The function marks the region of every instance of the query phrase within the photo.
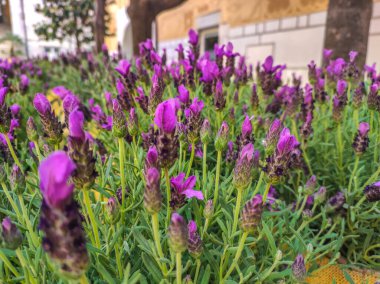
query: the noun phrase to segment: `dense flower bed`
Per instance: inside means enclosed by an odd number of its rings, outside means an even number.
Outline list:
[[[102,55],[83,52],[64,54],[52,62],[46,58],[1,60],[0,65],[0,133],[1,169],[0,214],[2,218],[0,261],[0,278],[6,283],[44,283],[67,283],[63,280],[85,283],[278,283],[302,282],[321,267],[321,260],[330,259],[327,265],[340,264],[345,269],[356,267],[374,270],[379,267],[380,215],[379,115],[380,99],[378,92],[380,81],[374,66],[363,69],[355,64],[356,52],[350,52],[348,61],[332,58],[332,51],[325,50],[322,67],[310,62],[308,78],[293,77],[287,84],[282,76],[286,65],[275,65],[271,56],[252,69],[230,44],[215,47],[215,59],[199,54],[198,34],[190,30],[188,50],[178,45],[178,61],[168,64],[165,53],[159,55],[150,40],[140,44],[140,55],[132,63],[117,54],[110,56],[105,46]]]

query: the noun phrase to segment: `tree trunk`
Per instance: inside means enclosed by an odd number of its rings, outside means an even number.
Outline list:
[[[104,44],[106,26],[105,25],[105,10],[106,0],[96,0],[95,15],[95,33],[96,51],[100,54],[102,47],[103,42]]]
[[[357,66],[362,69],[366,61],[367,48],[369,32],[369,27],[372,14],[372,0],[329,0],[326,28],[324,48],[334,50],[333,54],[334,58],[341,57],[347,59],[349,51],[353,50],[359,53],[356,60]]]
[[[139,50],[138,44],[143,41],[149,38],[152,38],[152,24],[158,14],[163,11],[169,9],[173,8],[181,4],[187,0],[159,0],[161,1],[153,0],[131,0],[127,12],[131,21],[133,44],[133,54],[138,56]]]

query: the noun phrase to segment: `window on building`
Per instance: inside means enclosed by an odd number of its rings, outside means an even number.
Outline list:
[[[216,28],[212,28],[214,29],[210,29],[202,30],[200,32],[200,37],[201,43],[200,41],[201,47],[201,53],[208,52],[209,52],[210,56],[211,59],[215,59],[214,49],[214,45],[219,42],[218,29]]]

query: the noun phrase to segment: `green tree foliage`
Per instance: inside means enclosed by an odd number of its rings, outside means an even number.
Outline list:
[[[35,6],[36,11],[44,16],[46,20],[36,25],[35,26],[35,31],[38,36],[45,40],[57,40],[62,41],[65,39],[73,37],[75,39],[77,48],[81,47],[83,43],[88,43],[94,40],[94,0],[45,0],[45,4]]]

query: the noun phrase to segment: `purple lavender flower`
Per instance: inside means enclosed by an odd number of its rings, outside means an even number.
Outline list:
[[[23,73],[20,77],[19,88],[21,93],[24,94],[26,93],[29,87],[29,78],[24,74]]]
[[[253,198],[246,203],[241,213],[240,225],[243,231],[253,234],[258,231],[258,228],[261,222],[261,216],[263,211],[262,196],[260,195],[255,195]]]
[[[160,189],[160,174],[159,172],[156,168],[152,167],[146,171],[145,178],[146,184],[144,194],[144,206],[149,214],[154,214],[159,212],[161,208],[162,202],[162,195]]]
[[[181,84],[178,88],[179,95],[177,97],[181,103],[185,105],[186,107],[189,103],[189,101],[190,95],[189,97],[189,92],[183,84]]]
[[[127,132],[126,120],[125,115],[117,99],[113,99],[113,108],[112,127],[112,131],[115,137],[119,138],[123,138],[126,136]]]
[[[367,149],[369,145],[369,140],[368,133],[370,128],[369,123],[363,122],[362,121],[359,125],[358,132],[355,137],[353,142],[352,146],[354,149],[356,154],[359,155],[363,154]]]
[[[171,185],[171,199],[170,204],[173,209],[177,209],[182,207],[185,203],[186,198],[190,199],[194,197],[200,200],[204,199],[202,192],[193,189],[196,183],[196,176],[191,176],[185,180],[185,173],[181,173],[177,177],[173,177],[170,181]]]
[[[16,225],[12,223],[10,217],[5,217],[7,218],[4,218],[1,224],[1,228],[0,243],[6,248],[12,250],[16,250],[22,243],[23,237],[20,231],[16,226]]]
[[[13,104],[13,105],[9,107],[10,111],[11,111],[12,117],[17,117],[21,109],[21,106],[17,104]]]
[[[221,126],[217,134],[215,141],[215,147],[217,151],[222,151],[226,148],[228,140],[229,132],[229,127],[227,123],[228,122],[223,121]]]
[[[233,179],[235,187],[239,190],[245,189],[251,182],[252,176],[252,171],[254,159],[253,160],[254,154],[254,148],[253,144],[249,143],[243,147],[240,153],[234,169],[234,174]]]
[[[201,112],[204,106],[204,102],[196,97],[197,98],[194,98],[191,105],[184,111],[186,119],[185,124],[185,126],[187,130],[187,137],[191,144],[195,144],[198,140],[200,131],[203,121],[201,114]]]
[[[168,230],[169,244],[174,253],[179,253],[184,252],[188,247],[188,229],[185,221],[182,216],[177,213],[173,213],[171,217],[171,222]]]
[[[272,123],[267,133],[266,137],[264,141],[264,145],[266,149],[269,153],[273,151],[278,140],[280,136],[280,134],[283,128],[281,121],[279,119],[275,119]]]
[[[202,126],[200,130],[200,134],[201,140],[203,144],[208,144],[211,140],[212,131],[211,130],[211,126],[209,121],[206,117],[203,122]]]
[[[304,258],[302,255],[303,254],[298,254],[295,260],[292,265],[292,271],[294,278],[298,281],[302,281],[305,279],[306,275],[306,270]]]
[[[75,110],[71,112],[69,118],[69,132],[71,137],[74,137],[81,140],[82,141],[84,141],[85,137],[85,133],[83,129],[84,121],[84,116],[82,112],[77,110]]]
[[[179,102],[175,99],[170,99],[159,104],[156,109],[154,121],[158,127],[159,129],[165,133],[173,133],[176,127],[177,121],[177,116],[176,114],[179,107]]]
[[[51,112],[51,107],[50,103],[46,97],[42,94],[41,93],[37,93],[34,98],[33,102],[34,106],[39,113],[41,115],[45,115],[50,112]]]
[[[378,181],[374,183],[365,187],[364,191],[363,191],[365,196],[366,196],[367,201],[372,202],[380,201],[380,181]]]
[[[126,77],[128,74],[130,70],[131,65],[128,60],[124,59],[122,60],[120,60],[118,65],[115,69],[121,76]]]
[[[39,167],[40,187],[43,198],[41,209],[40,228],[45,234],[42,244],[43,248],[48,254],[59,266],[62,273],[67,275],[72,278],[77,279],[85,272],[89,260],[86,247],[86,241],[84,231],[81,224],[82,217],[79,211],[79,206],[73,198],[73,192],[74,186],[68,183],[71,175],[75,169],[75,165],[63,151],[56,151],[42,161]]]
[[[192,29],[190,29],[189,32],[189,43],[194,46],[198,45],[198,35],[196,31]]]
[[[343,193],[343,192],[340,191],[338,192],[328,200],[326,210],[329,212],[333,211],[336,212],[340,211],[346,201],[345,197]]]
[[[39,167],[40,185],[41,191],[45,201],[46,201],[49,206],[58,207],[63,207],[65,203],[72,195],[74,189],[74,185],[67,183],[70,177],[76,168],[75,163],[69,158],[65,152],[61,151],[57,151],[52,153],[49,157],[42,161]]]
[[[69,90],[67,89],[63,86],[57,86],[52,89],[52,92],[63,100],[67,95],[73,95],[73,93]]]
[[[314,175],[312,175],[306,183],[305,186],[305,192],[308,196],[309,195],[313,194],[316,187],[317,181],[316,176]]]
[[[197,232],[197,226],[195,222],[196,221],[191,220],[188,224],[188,249],[190,254],[195,258],[199,258],[202,253],[203,249],[203,244],[201,239],[198,233]]]
[[[226,102],[225,95],[223,91],[223,85],[222,81],[218,80],[215,86],[214,95],[214,102],[215,110],[217,111],[221,111],[224,109]]]

